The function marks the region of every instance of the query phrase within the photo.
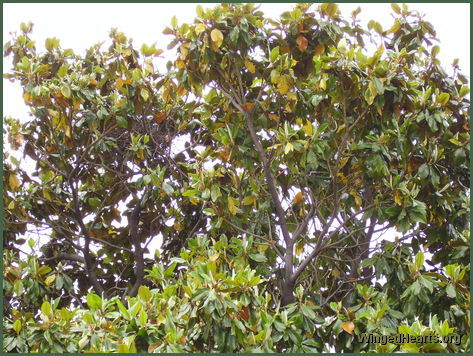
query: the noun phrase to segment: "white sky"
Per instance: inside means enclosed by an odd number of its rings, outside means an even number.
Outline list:
[[[170,24],[172,16],[176,16],[179,23],[192,22],[195,17],[197,3],[163,4],[92,4],[88,3],[52,4],[36,4],[10,3],[3,5],[3,44],[10,39],[10,32],[19,30],[20,23],[30,21],[34,23],[32,38],[40,49],[44,50],[45,39],[51,37],[59,37],[62,48],[72,48],[76,54],[83,54],[86,49],[98,42],[108,40],[109,29],[116,27],[128,37],[134,39],[135,47],[139,49],[143,43],[150,45],[155,42],[158,48],[166,49],[171,37],[162,34],[163,29]],[[425,19],[432,23],[440,40],[440,50],[439,57],[445,69],[449,72],[454,58],[459,58],[459,64],[463,74],[470,77],[470,4],[438,4],[417,3],[408,5],[410,10],[417,10],[425,15]],[[351,11],[360,6],[362,10],[358,16],[365,24],[372,19],[380,22],[384,29],[391,27],[393,21],[390,3],[365,4],[338,4],[345,18],[349,18]],[[28,116],[23,100],[20,86],[3,79],[3,115],[16,117],[22,121]],[[295,4],[272,4],[266,3],[261,5],[261,10],[269,17],[278,17],[281,13],[292,9]],[[4,70],[8,72],[11,66],[10,60],[4,60]],[[216,4],[201,4],[204,8],[212,7]]]
[[[62,48],[72,48],[77,54],[82,54],[85,49],[98,42],[108,39],[109,29],[116,27],[135,42],[137,49],[144,43],[148,44],[157,43],[157,48],[165,49],[171,37],[162,34],[163,29],[170,24],[171,18],[175,15],[180,23],[194,21],[197,3],[161,4],[95,4],[91,3],[45,4],[3,3],[3,44],[10,38],[9,32],[19,31],[19,23],[31,21],[35,24],[32,37],[40,48],[44,49],[44,42],[47,37],[59,37]],[[417,10],[426,15],[426,19],[432,23],[437,32],[441,49],[439,56],[444,67],[448,70],[454,58],[459,58],[462,72],[469,77],[470,71],[470,4],[439,4],[418,3],[408,5],[410,9]],[[365,4],[351,4],[345,3],[339,5],[343,14],[348,18],[353,9],[360,5],[362,11],[358,17],[366,23],[370,18],[380,22],[384,28],[389,28],[392,23],[391,8],[389,3]],[[21,95],[20,87],[4,80],[3,114],[21,118],[27,114]],[[261,9],[267,16],[276,17],[283,12],[292,9],[295,4],[266,3],[261,5]],[[8,70],[10,66],[9,61],[4,61],[4,71]],[[201,4],[205,8],[214,6],[214,4]]]

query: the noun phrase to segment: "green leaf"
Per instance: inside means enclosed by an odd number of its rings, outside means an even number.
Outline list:
[[[470,91],[469,87],[465,86],[464,86],[460,89],[459,93],[460,97],[466,96],[466,95],[470,93]]]
[[[213,202],[216,202],[218,198],[219,197],[221,196],[220,189],[218,185],[212,185],[211,190],[211,198]]]
[[[372,79],[373,85],[377,93],[378,94],[380,95],[384,93],[384,86],[382,82],[379,78],[376,77]]]
[[[264,255],[257,253],[259,254],[249,254],[250,259],[251,259],[257,262],[266,262],[267,260],[267,259]]]
[[[201,18],[204,16],[204,10],[202,6],[201,5],[197,5],[196,10],[197,15]]]
[[[95,319],[91,312],[85,312],[82,316],[83,321],[87,324],[90,325],[95,323]]]
[[[270,53],[270,61],[273,62],[279,57],[279,46],[278,46],[274,48],[273,48]]]
[[[68,66],[66,65],[62,65],[59,69],[57,73],[60,78],[61,76],[61,78],[65,76],[66,75],[68,70]],[[64,93],[63,95],[65,96]]]
[[[456,291],[453,285],[452,284],[448,284],[446,288],[446,292],[448,296],[448,297],[453,298],[457,297],[456,296]]]
[[[164,192],[168,195],[172,195],[174,192],[174,188],[169,184],[165,182],[164,181],[162,187]]]
[[[130,315],[128,311],[124,306],[121,301],[117,299],[116,301],[116,305],[117,305],[120,312],[123,317],[127,320],[131,320],[131,319]]]
[[[436,101],[439,103],[443,106],[445,106],[448,102],[450,98],[450,94],[446,93],[442,93],[437,96]]]
[[[420,285],[418,281],[416,281],[410,286],[412,287],[412,291],[414,295],[418,295],[420,291],[421,290]]]
[[[421,284],[428,289],[431,294],[433,291],[434,286],[432,282],[425,277],[423,276],[419,276],[419,278],[418,278]]]
[[[102,306],[102,300],[99,296],[94,293],[89,293],[86,298],[87,302],[88,305],[91,310],[96,310],[101,308]]]
[[[421,179],[426,179],[429,175],[429,166],[425,163],[419,167],[419,168],[418,172]]]
[[[340,53],[345,54],[347,51],[347,42],[345,38],[342,38],[338,43],[337,48]]]
[[[44,301],[41,306],[41,311],[44,315],[48,317],[52,316],[52,309],[51,305],[48,301]]]
[[[88,199],[88,204],[93,207],[97,207],[101,205],[101,200],[99,198],[95,197],[91,198]]]
[[[128,126],[128,122],[124,117],[120,116],[116,116],[117,125],[122,128],[127,128]]]
[[[301,307],[301,311],[303,315],[312,320],[316,318],[316,314],[314,312],[308,305],[302,304]]]
[[[19,334],[19,332],[20,332],[22,328],[22,324],[20,319],[17,319],[13,324],[13,328],[16,333]]]
[[[69,86],[63,85],[61,88],[61,92],[64,97],[66,98],[70,98],[71,96],[71,90]]]
[[[413,333],[411,329],[410,329],[408,325],[400,325],[398,328],[398,333],[401,334],[413,335]]]
[[[382,34],[383,30],[381,24],[379,22],[372,20],[371,19],[368,23],[368,28],[370,29],[374,29],[378,34]]]
[[[424,262],[425,258],[423,253],[422,252],[418,252],[415,257],[415,265],[418,271],[422,269]]]
[[[182,194],[184,197],[188,197],[197,195],[199,192],[199,191],[195,189],[191,189],[186,191]]]
[[[138,295],[142,300],[146,302],[150,300],[152,297],[150,290],[147,286],[141,285],[143,286],[140,286],[138,291]]]
[[[147,322],[148,318],[147,313],[142,309],[141,308],[139,315],[139,322],[141,326],[145,326]]]

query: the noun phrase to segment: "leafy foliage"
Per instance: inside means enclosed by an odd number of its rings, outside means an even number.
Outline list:
[[[456,63],[450,77],[440,65],[434,28],[418,14],[393,4],[394,24],[387,30],[374,20],[362,27],[353,12],[350,20],[343,18],[336,4],[325,3],[314,10],[309,4],[299,4],[278,19],[269,19],[252,4],[224,4],[205,10],[199,5],[194,23],[179,25],[176,17],[164,32],[172,37],[168,50],[178,48],[165,73],[156,70],[161,50],[154,45],[143,45],[138,52],[121,31],[110,31],[111,46],[104,51],[99,43],[82,56],[61,47],[58,39],[47,39],[45,52],[39,52],[30,36],[32,24],[22,24],[22,32],[4,46],[5,55],[12,56],[14,69],[4,77],[21,83],[32,118],[25,122],[6,117],[10,145],[37,163],[34,172],[27,171],[18,160],[6,153],[4,163],[5,239],[6,351],[228,352],[415,351],[467,351],[469,347],[469,88]],[[365,332],[389,336],[402,330],[417,335],[465,335],[461,345],[369,345],[356,338]],[[48,241],[39,247],[32,242],[33,254],[20,257],[25,237],[36,229],[42,230]],[[161,237],[162,249],[152,257],[147,246]]]
[[[103,299],[94,293],[87,294],[84,308],[60,307],[61,298],[52,299],[46,294],[37,314],[13,311],[13,319],[4,323],[5,339],[5,350],[9,352],[244,352],[310,352],[333,351],[333,347],[352,351],[369,350],[378,352],[405,351],[457,351],[468,348],[469,338],[463,337],[462,344],[434,344],[368,345],[356,342],[355,333],[370,332],[382,335],[392,335],[399,332],[415,335],[457,336],[458,328],[451,327],[448,321],[439,322],[437,317],[430,318],[428,328],[418,321],[410,325],[403,321],[407,315],[396,309],[398,300],[371,286],[358,284],[356,304],[347,309],[339,302],[332,302],[326,309],[306,297],[301,285],[296,290],[296,302],[284,308],[274,304],[274,296],[265,288],[266,282],[255,270],[249,267],[251,258],[242,254],[242,240],[221,236],[217,242],[205,238],[189,239],[187,249],[181,251],[180,256],[171,260],[168,265],[157,264],[147,272],[153,287],[141,286],[136,297],[127,297],[123,304],[118,297]],[[417,271],[417,281],[422,281],[419,290],[435,295],[445,293],[444,282],[447,278],[458,295],[448,297],[461,304],[468,289],[461,283],[465,270],[451,264],[437,279],[428,273]],[[468,316],[468,310],[456,308],[449,320],[456,325]],[[35,277],[24,261],[23,279],[29,280]],[[15,291],[18,298],[31,289],[25,285],[25,290]],[[41,286],[47,288],[47,282],[39,281]],[[401,268],[416,268],[410,264]],[[238,256],[240,263],[233,263]],[[11,289],[7,283],[7,295]]]

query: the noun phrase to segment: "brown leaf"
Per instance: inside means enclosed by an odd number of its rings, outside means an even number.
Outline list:
[[[295,196],[293,200],[293,204],[296,204],[302,202],[304,198],[302,192],[298,192]]]
[[[228,161],[230,156],[226,151],[220,151],[216,153],[219,158],[224,161]]]
[[[248,306],[244,306],[242,309],[242,310],[239,314],[240,319],[244,319],[242,320],[248,321],[249,317],[249,308]]]
[[[344,331],[345,331],[351,335],[352,335],[355,327],[354,323],[352,321],[348,321],[346,322],[342,322],[341,325]]]
[[[152,353],[157,347],[161,345],[161,343],[154,343],[156,344],[151,344],[148,348],[148,353]]]
[[[166,120],[167,117],[165,113],[158,113],[154,115],[153,120],[158,123],[160,123]]]
[[[271,114],[268,114],[269,119],[273,120],[274,121],[279,121],[280,119],[280,117],[278,115],[270,113]]]
[[[315,47],[314,51],[314,55],[315,55],[319,56],[323,54],[325,50],[325,48],[324,44],[319,44]]]
[[[304,52],[307,48],[308,44],[308,40],[303,36],[301,35],[297,37],[296,42],[297,45],[299,50],[302,52]]]
[[[251,111],[254,105],[254,103],[248,102],[243,104],[242,103],[241,107],[244,112],[248,112]]]

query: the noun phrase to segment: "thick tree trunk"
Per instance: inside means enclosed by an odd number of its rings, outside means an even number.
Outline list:
[[[294,283],[290,280],[286,279],[282,281],[281,290],[281,302],[282,306],[284,306],[292,303],[295,302],[295,299],[293,291],[294,287]]]

